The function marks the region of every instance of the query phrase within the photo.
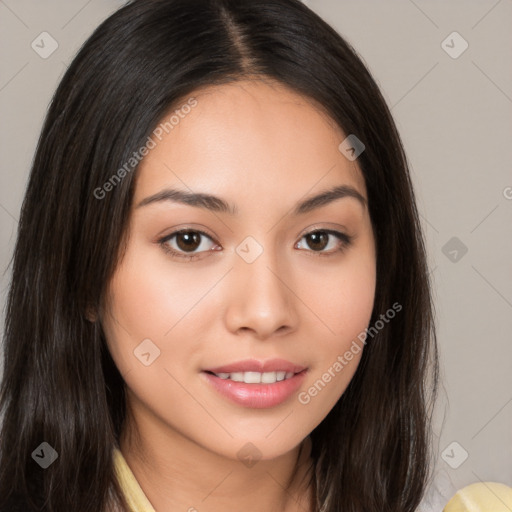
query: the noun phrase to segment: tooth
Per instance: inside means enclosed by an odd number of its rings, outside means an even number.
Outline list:
[[[243,375],[243,379],[245,383],[260,383],[262,375],[258,372],[245,372]]]
[[[264,383],[272,383],[276,382],[276,372],[264,372],[261,377],[261,382]]]
[[[216,376],[224,380],[229,379],[236,382],[253,383],[263,383],[270,384],[294,377],[294,372],[276,371],[278,372],[266,372],[262,373],[258,372],[244,372],[222,373],[217,373]]]
[[[277,371],[276,374],[276,379],[277,381],[281,381],[285,379],[286,373],[285,371]]]

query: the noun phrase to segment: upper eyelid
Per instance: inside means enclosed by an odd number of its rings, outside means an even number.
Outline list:
[[[167,241],[176,236],[182,233],[191,232],[195,233],[199,233],[200,235],[205,236],[209,238],[213,241],[216,242],[215,237],[200,229],[194,228],[181,228],[161,238],[160,241]]]

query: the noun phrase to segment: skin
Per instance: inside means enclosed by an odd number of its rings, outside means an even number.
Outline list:
[[[299,447],[339,400],[358,367],[362,350],[306,404],[299,403],[296,393],[280,405],[260,410],[234,404],[210,386],[200,370],[250,358],[260,359],[283,358],[309,368],[299,392],[307,391],[349,347],[370,321],[375,292],[376,260],[374,237],[368,210],[354,198],[344,197],[300,216],[290,215],[296,203],[335,185],[350,185],[367,199],[364,179],[356,161],[350,162],[337,148],[347,136],[318,106],[282,85],[259,79],[206,88],[192,95],[199,103],[143,158],[138,170],[126,250],[110,284],[101,319],[110,352],[126,383],[129,413],[119,448],[156,511],[173,510],[212,512],[230,510],[290,512],[312,510],[313,488],[298,485],[307,472],[309,453],[298,462]],[[137,207],[143,199],[168,188],[214,194],[237,206],[237,217],[170,201],[160,201]],[[200,236],[198,244],[188,251],[200,256],[195,260],[169,256],[158,240],[184,227],[206,231],[211,238]],[[263,247],[263,253],[250,265],[234,251],[250,235]],[[322,245],[304,235],[321,229],[333,229],[354,237],[350,245],[336,252],[343,242],[331,234]],[[148,367],[133,355],[137,346],[148,337],[161,353]],[[258,448],[262,458],[250,468],[242,463],[236,454],[248,441]],[[186,255],[188,246],[174,236],[166,245]],[[297,478],[291,476],[297,464],[299,468]]]

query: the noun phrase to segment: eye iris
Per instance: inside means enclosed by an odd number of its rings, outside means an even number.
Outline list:
[[[176,240],[178,247],[182,250],[195,250],[200,244],[200,234],[195,232],[184,232],[176,235],[177,240]],[[185,244],[179,243],[184,240]]]
[[[328,234],[325,232],[316,232],[308,235],[309,240],[308,244],[312,249],[316,249],[321,250],[325,248],[327,244],[328,240]],[[322,243],[322,241],[325,242],[326,243]],[[320,243],[320,246],[317,245]],[[321,238],[322,240],[321,242],[320,240]]]

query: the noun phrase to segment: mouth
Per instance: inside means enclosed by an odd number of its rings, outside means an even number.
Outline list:
[[[243,382],[247,384],[271,384],[292,378],[297,373],[283,371],[267,372],[254,372],[256,371],[226,373],[222,372],[217,373],[209,371],[205,372],[224,380],[230,380],[236,382]]]
[[[268,408],[276,406],[285,402],[296,392],[301,385],[308,371],[307,367],[296,365],[284,360],[275,360],[264,362],[250,360],[210,369],[202,370],[201,374],[213,389],[218,392],[221,396],[238,405],[251,408]]]

